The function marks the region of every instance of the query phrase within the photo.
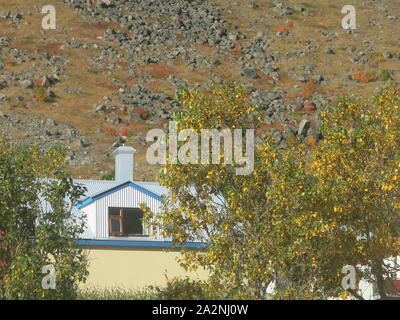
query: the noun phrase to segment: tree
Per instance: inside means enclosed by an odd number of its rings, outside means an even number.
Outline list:
[[[324,139],[313,149],[308,148],[306,144],[295,141],[285,150],[277,151],[273,144],[268,144],[264,150],[265,161],[272,178],[272,183],[266,195],[270,203],[269,212],[276,217],[274,222],[281,251],[275,264],[283,261],[281,271],[287,278],[300,280],[282,294],[292,296],[301,291],[312,292],[312,297],[341,296],[348,294],[361,299],[355,290],[350,289],[346,291],[341,287],[342,267],[346,265],[357,267],[357,277],[376,283],[381,298],[388,298],[384,283],[386,279],[393,279],[400,269],[398,263],[389,263],[389,259],[397,256],[400,251],[400,187],[399,183],[400,153],[400,97],[397,89],[392,88],[384,91],[369,101],[352,98],[342,98],[321,112],[321,133]]]
[[[268,181],[261,162],[261,149],[254,152],[255,169],[250,175],[236,175],[235,167],[241,166],[234,160],[231,166],[225,163],[217,164],[173,164],[169,161],[161,175],[160,182],[170,190],[163,212],[157,215],[148,214],[148,220],[161,228],[164,235],[172,238],[173,242],[180,244],[190,241],[201,240],[208,243],[208,247],[204,252],[185,250],[181,263],[187,269],[205,268],[211,273],[210,282],[216,297],[229,298],[264,298],[266,286],[274,277],[274,272],[268,268],[270,253],[267,244],[269,240],[261,236],[261,230],[268,226],[265,222],[264,211],[267,201],[265,197]],[[182,103],[182,110],[174,116],[179,129],[193,129],[200,135],[202,129],[253,129],[258,126],[260,115],[256,108],[247,102],[249,93],[241,86],[229,82],[213,86],[207,93],[196,89],[183,89],[176,94]],[[223,148],[220,149],[222,159],[224,157]]]
[[[354,290],[341,288],[342,267],[346,265],[358,266],[357,276],[377,282],[381,297],[385,298],[384,279],[393,275],[395,268],[388,266],[386,258],[399,254],[399,223],[400,195],[398,170],[400,165],[399,141],[400,135],[399,92],[391,88],[368,102],[348,98],[340,99],[320,113],[322,141],[311,146],[301,140],[291,139],[284,148],[277,146],[273,133],[268,132],[264,139],[258,131],[258,145],[255,149],[255,168],[250,175],[236,176],[233,168],[236,164],[167,164],[159,181],[171,191],[161,214],[148,214],[148,220],[163,228],[163,233],[178,244],[201,239],[209,244],[203,252],[183,250],[182,265],[189,269],[204,267],[210,272],[209,284],[217,297],[265,299],[267,285],[276,280],[274,299],[293,298],[309,299],[351,295],[360,298]],[[207,93],[195,89],[183,90],[177,94],[185,109],[175,116],[179,128],[203,129],[214,128],[257,128],[260,120],[256,107],[248,103],[248,94],[243,87],[231,83],[215,86]]]
[[[72,206],[83,194],[84,189],[73,184],[72,180],[64,170],[65,153],[61,148],[55,147],[46,152],[41,152],[38,146],[17,146],[12,144],[4,138],[0,138],[0,260],[0,297],[7,299],[71,299],[75,297],[78,282],[86,280],[87,274],[87,258],[83,251],[77,248],[75,241],[83,231],[84,219],[71,214]],[[53,265],[55,272],[55,289],[44,289],[41,282],[46,282],[46,274],[42,274],[42,267]]]

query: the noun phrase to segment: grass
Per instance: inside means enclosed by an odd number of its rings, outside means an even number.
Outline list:
[[[196,280],[192,280],[187,277],[185,278],[177,278],[167,279],[166,285],[162,286],[148,286],[136,289],[126,289],[118,286],[105,288],[97,287],[91,287],[83,288],[78,291],[77,299],[80,300],[177,300],[202,300],[210,298],[208,291],[206,289],[206,284],[204,281]]]
[[[391,79],[391,75],[389,70],[385,69],[380,72],[379,76],[378,76],[381,81],[389,81],[387,80]]]
[[[160,19],[161,21],[166,22],[170,21],[172,19],[170,17],[166,16],[162,16]]]
[[[288,20],[292,20],[297,21],[300,19],[299,16],[298,16],[294,14],[292,16],[288,16]]]
[[[158,299],[158,295],[156,291],[152,289],[148,288],[140,289],[127,289],[115,287],[111,288],[100,288],[95,287],[82,289],[78,292],[77,300],[154,300]]]
[[[99,74],[99,71],[98,71],[94,69],[88,68],[90,69],[85,70],[89,73],[92,74],[97,74],[95,75]]]
[[[29,35],[21,39],[21,42],[26,45],[33,44],[37,43],[36,42],[35,39],[36,38],[31,35]]]
[[[308,3],[305,2],[301,3],[301,5],[307,8],[311,8],[309,9],[314,8],[315,8],[315,5]]]

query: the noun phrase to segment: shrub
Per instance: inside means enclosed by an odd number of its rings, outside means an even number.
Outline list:
[[[14,61],[10,60],[5,60],[4,63],[5,66],[8,67],[13,67],[15,65]]]
[[[285,33],[290,31],[286,28],[284,27],[283,27],[276,27],[275,30],[275,32],[280,33]]]
[[[316,110],[316,106],[312,103],[309,104],[305,106],[304,106],[303,110],[306,111],[312,111]]]
[[[129,132],[128,133],[128,129],[122,129],[121,132],[121,136],[123,136],[127,137]]]
[[[382,81],[387,81],[391,79],[391,74],[389,70],[385,69],[383,70],[382,70],[378,77]]]
[[[108,135],[114,136],[118,136],[119,135],[116,129],[110,128],[104,128],[103,132]]]
[[[287,28],[293,28],[294,24],[292,21],[287,22],[285,25]]]
[[[142,120],[144,120],[148,119],[149,114],[148,113],[144,108],[140,107],[136,107],[133,111],[134,114],[138,114]]]
[[[385,59],[381,56],[379,56],[374,59],[375,63],[379,63],[384,61]]]
[[[115,170],[112,170],[106,173],[101,176],[101,180],[113,180],[115,176]]]
[[[192,280],[188,277],[184,278],[177,278],[167,279],[167,284],[165,287],[155,286],[148,287],[153,290],[157,293],[157,299],[164,300],[199,300],[210,299],[210,295],[208,292],[206,282],[197,280]]]
[[[98,74],[99,72],[97,70],[89,68],[90,69],[85,70],[89,73],[92,74]]]
[[[167,283],[166,286],[148,286],[141,289],[127,289],[118,287],[106,288],[90,287],[92,288],[84,288],[79,290],[77,296],[77,300],[198,300],[211,299],[211,295],[208,292],[207,285],[205,281],[192,280],[187,277],[185,278],[177,278],[167,279]]]
[[[171,20],[171,18],[167,16],[163,16],[159,19],[163,22],[167,22]]]
[[[152,300],[157,299],[157,294],[155,290],[148,287],[141,289],[136,290],[132,289],[126,289],[117,287],[111,288],[100,288],[95,287],[91,288],[85,288],[78,291],[77,300]]]
[[[47,92],[44,88],[45,87],[39,87],[37,86],[33,88],[33,91],[34,97],[37,101],[44,102],[49,102],[50,100],[50,99]]]
[[[362,71],[355,71],[352,76],[353,79],[363,83],[368,83],[376,80],[376,78],[373,74],[369,73],[364,74]]]

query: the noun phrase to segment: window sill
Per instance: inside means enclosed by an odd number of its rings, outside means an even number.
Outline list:
[[[140,237],[149,237],[149,235],[132,234],[125,235],[111,234],[113,235],[109,235],[109,237],[122,238],[120,237],[125,238]]]
[[[111,235],[108,237],[104,239],[111,240],[115,240],[130,241],[134,240],[145,241],[152,241],[157,240],[153,237],[148,236],[150,235],[144,235],[126,236],[113,236]]]

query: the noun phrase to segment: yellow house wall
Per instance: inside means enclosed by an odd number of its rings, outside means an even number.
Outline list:
[[[179,266],[177,259],[180,255],[179,251],[175,250],[174,251],[163,248],[133,247],[115,247],[85,246],[84,248],[88,255],[89,263],[89,276],[85,286],[90,287],[116,287],[137,289],[149,285],[164,285],[166,282],[165,274],[170,278],[178,276],[188,276],[193,279],[198,279],[205,280],[207,277],[207,272],[203,270],[198,270],[195,272],[186,272],[183,268]]]

